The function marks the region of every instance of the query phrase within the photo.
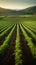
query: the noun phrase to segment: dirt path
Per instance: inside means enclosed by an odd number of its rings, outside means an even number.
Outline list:
[[[4,59],[5,61],[4,60],[4,65],[14,65],[15,63],[15,59],[14,52],[15,46],[16,34],[16,29],[15,29],[12,37],[11,42],[6,54]]]
[[[20,39],[21,45],[22,53],[23,65],[25,64],[26,65],[26,64],[31,65],[31,62],[33,65],[33,61],[32,56],[29,49],[25,40],[22,33],[21,28],[20,31]]]

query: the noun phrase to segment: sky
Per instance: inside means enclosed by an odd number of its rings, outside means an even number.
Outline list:
[[[20,9],[24,9],[28,7],[35,6],[36,6],[36,0],[0,0],[0,7],[8,9],[19,10]]]

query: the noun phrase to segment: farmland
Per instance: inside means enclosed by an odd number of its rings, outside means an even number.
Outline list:
[[[11,17],[13,16],[0,16],[0,65],[28,65],[26,64],[30,65],[33,64],[31,65],[36,65],[36,15],[14,15],[16,16]]]

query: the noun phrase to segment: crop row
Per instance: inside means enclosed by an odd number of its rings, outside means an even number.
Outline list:
[[[16,25],[14,25],[14,26],[9,34],[6,39],[0,47],[0,54],[2,55],[3,53],[3,56],[6,51],[10,43],[11,38],[13,34],[13,32],[15,28]]]
[[[35,56],[36,58],[36,48],[33,43],[32,40],[27,34],[23,27],[20,25],[22,31],[26,41],[27,41],[27,44],[29,47],[34,58]],[[29,33],[29,30],[28,31]]]
[[[30,31],[30,27],[22,23],[21,24],[17,24],[17,29],[16,40],[14,41],[16,41],[14,53],[15,55],[15,65],[22,65],[22,60],[23,62],[22,57],[22,52],[21,47],[20,43],[21,45],[20,38],[19,26],[21,30],[24,38],[26,39],[24,40],[28,43],[26,43],[29,48],[28,49],[30,48],[31,53],[34,59],[35,57],[36,59],[36,48],[32,40],[34,37],[34,40],[36,40],[36,34],[34,34],[34,33],[31,29]],[[4,55],[7,50],[10,43],[11,37],[12,39],[13,31],[15,30],[16,24],[14,25],[8,25],[11,27],[9,27],[0,34],[0,41],[1,41],[5,38],[4,42],[3,43],[0,47],[0,57]],[[29,28],[28,29],[28,27],[29,27]],[[22,43],[23,43],[23,42],[22,41]],[[35,42],[36,42],[36,41],[35,41]]]
[[[13,25],[11,26],[4,31],[0,34],[0,40],[2,43],[3,39],[5,40],[7,36],[10,32],[13,27]]]
[[[20,40],[19,31],[19,25],[17,23],[17,33],[16,40],[15,51],[15,65],[22,65],[22,61],[21,56],[22,58],[22,52],[20,44]]]

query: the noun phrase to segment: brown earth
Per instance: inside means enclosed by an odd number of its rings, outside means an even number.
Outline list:
[[[9,34],[11,30],[13,27],[13,25],[11,29],[10,27],[10,29],[6,35],[5,34],[1,40],[0,38],[0,47],[6,39],[6,38]],[[2,33],[1,32],[1,34],[2,34]]]
[[[21,29],[19,29],[20,37],[20,43],[22,52],[22,56],[23,64],[21,65],[36,65],[35,63],[36,61],[34,63],[33,58],[33,57],[31,53],[30,49],[27,45],[27,43],[24,36],[23,35]],[[15,65],[15,57],[14,53],[16,40],[16,34],[17,36],[16,32],[17,34],[16,27],[13,33],[13,36],[12,36],[10,44],[6,53],[4,57],[4,62],[1,64],[0,65]],[[3,60],[2,59],[2,61],[3,61]]]
[[[20,40],[21,44],[22,54],[23,65],[25,64],[26,65],[26,64],[29,65],[33,64],[33,58],[29,48],[27,45],[27,42],[26,42],[21,30],[20,28]]]
[[[15,57],[14,52],[15,46],[16,34],[16,30],[15,28],[11,41],[9,47],[5,55],[4,61],[4,65],[14,65],[15,63]]]

